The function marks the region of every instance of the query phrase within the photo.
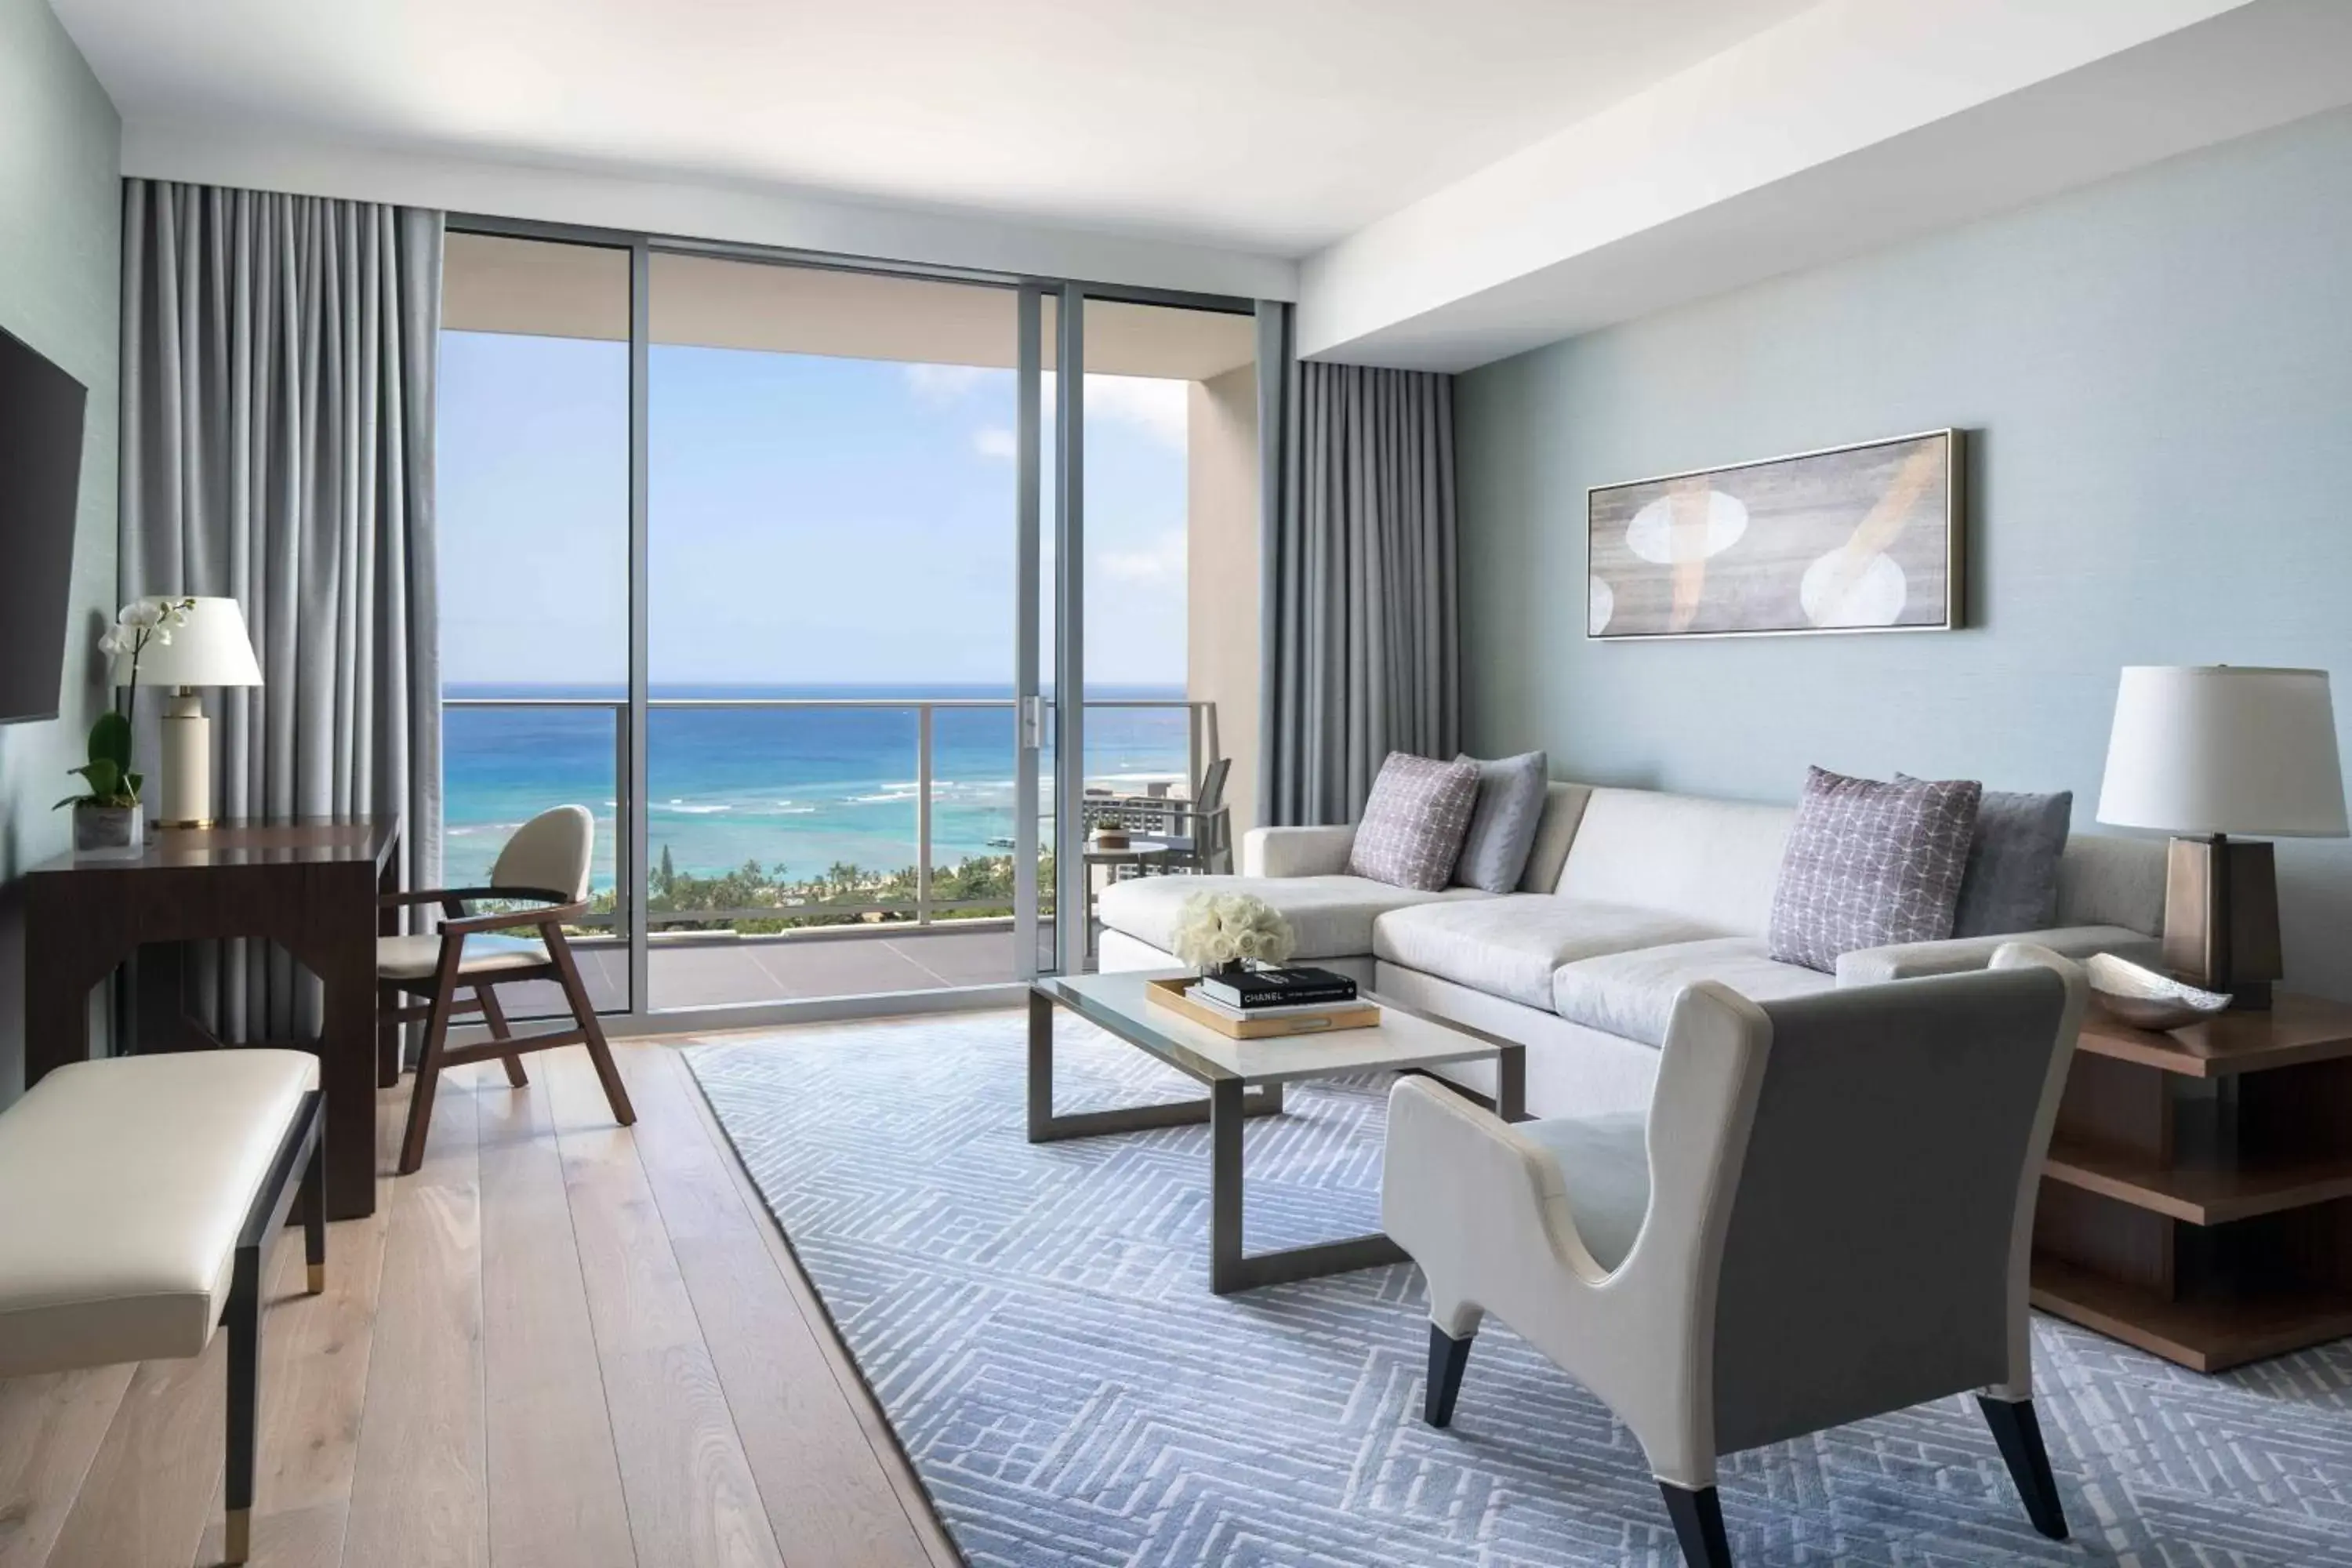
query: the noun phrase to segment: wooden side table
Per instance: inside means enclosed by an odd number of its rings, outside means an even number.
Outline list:
[[[2134,1029],[2093,1013],[2080,1034],[2037,1205],[2032,1295],[2034,1306],[2205,1373],[2352,1334],[2352,1005],[2282,993],[2270,1012],[2237,1011],[2167,1034]]]

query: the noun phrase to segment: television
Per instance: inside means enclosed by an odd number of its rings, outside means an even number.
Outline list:
[[[6,331],[0,329],[0,723],[57,718],[60,707],[87,388]]]

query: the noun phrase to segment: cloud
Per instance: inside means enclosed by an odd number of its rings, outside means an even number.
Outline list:
[[[1187,538],[1181,530],[1167,531],[1145,550],[1105,552],[1097,557],[1097,565],[1103,575],[1112,580],[1139,584],[1179,582],[1185,578],[1187,567]]]
[[[1086,410],[1087,417],[1129,425],[1177,449],[1183,450],[1187,445],[1189,382],[1098,374],[1086,376]]]
[[[1088,421],[1126,426],[1181,453],[1188,447],[1189,382],[1099,374],[1086,376],[1086,409]],[[1018,456],[1015,433],[1002,426],[985,426],[973,434],[973,449],[983,457],[1010,460]],[[941,366],[910,366],[909,371],[955,373],[963,367]],[[1048,376],[1045,395],[1050,407],[1051,380]]]
[[[908,384],[917,396],[926,402],[940,405],[955,402],[981,384],[989,373],[984,367],[955,364],[909,363],[904,367]]]

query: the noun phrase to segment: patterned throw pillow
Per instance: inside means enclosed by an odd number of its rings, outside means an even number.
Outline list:
[[[1974,781],[1885,783],[1848,777],[1811,767],[1790,834],[1772,906],[1768,940],[1771,958],[1829,973],[1843,952],[1885,945],[1948,939],[1975,829],[1982,786]]]
[[[1548,756],[1539,751],[1503,759],[1479,762],[1480,778],[1473,813],[1454,872],[1454,883],[1500,894],[1515,891],[1524,870],[1548,794]]]
[[[2046,930],[2057,924],[2059,868],[2069,836],[2073,799],[2071,791],[2040,794],[1988,791],[1983,794],[1953,923],[1954,937],[1998,935]],[[1896,783],[1917,782],[1898,772]]]
[[[1475,762],[1466,759],[1447,763],[1391,752],[1375,781],[1354,835],[1348,868],[1350,873],[1393,885],[1427,891],[1442,890],[1450,882],[1477,795],[1479,770]]]

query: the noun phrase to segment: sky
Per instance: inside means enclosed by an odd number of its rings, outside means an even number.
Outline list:
[[[1014,389],[1012,371],[656,344],[650,356],[649,673],[654,684],[1011,684],[1014,647]],[[452,331],[443,333],[438,395],[438,546],[443,677],[447,683],[625,684],[626,677],[627,353],[625,343]],[[1186,382],[1089,375],[1087,389],[1087,666],[1090,685],[1181,685],[1185,677]]]

